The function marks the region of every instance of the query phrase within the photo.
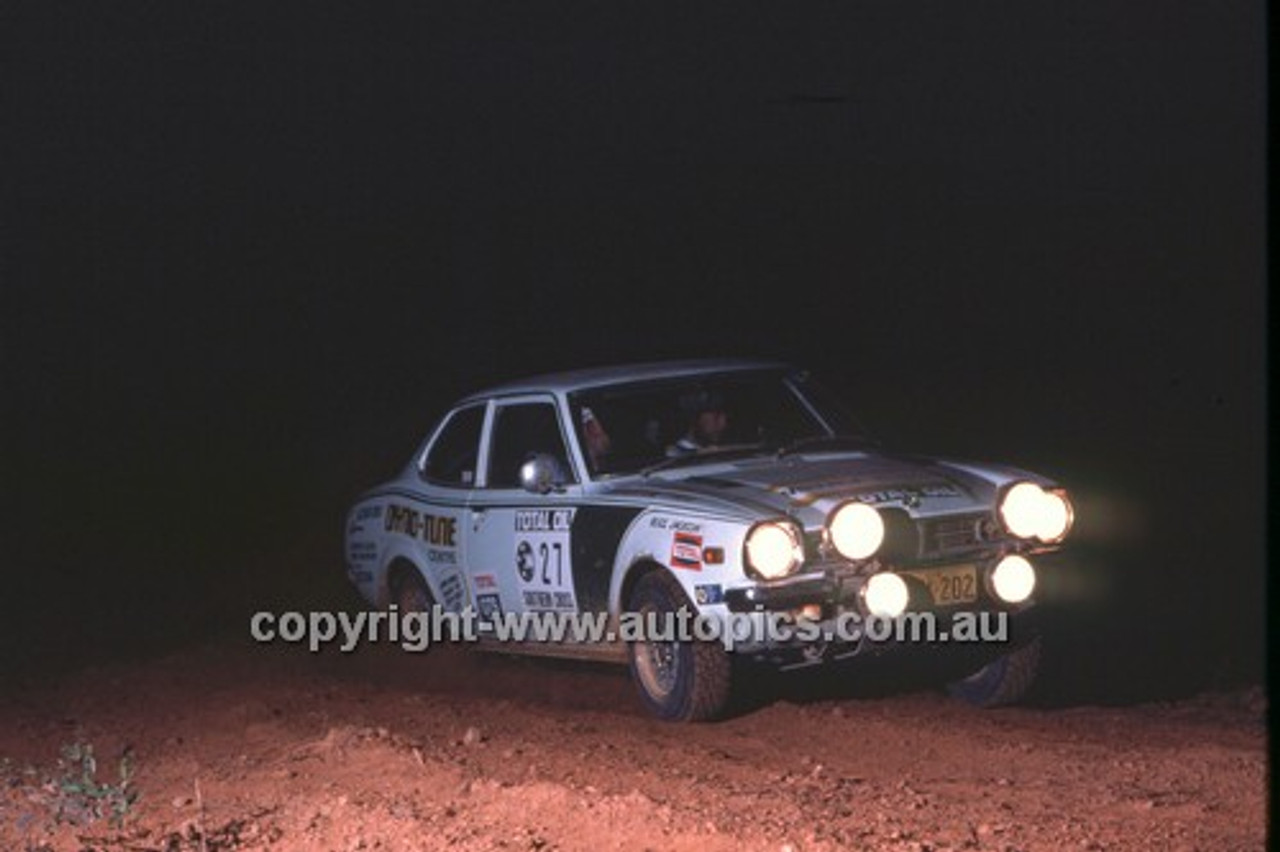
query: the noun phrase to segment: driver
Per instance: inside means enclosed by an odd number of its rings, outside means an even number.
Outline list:
[[[690,454],[712,447],[718,446],[728,426],[728,416],[724,409],[722,395],[717,392],[705,390],[697,390],[682,397],[680,407],[690,418],[688,428],[684,435],[666,449],[666,456],[673,457]]]
[[[589,460],[593,470],[599,470],[602,461],[612,449],[612,443],[610,437],[592,410],[584,406],[581,410],[582,433]]]

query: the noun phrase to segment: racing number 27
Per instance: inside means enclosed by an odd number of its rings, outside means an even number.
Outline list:
[[[563,564],[563,546],[561,542],[550,543],[542,542],[537,547],[539,570],[539,575],[543,584],[559,586],[562,584]],[[555,577],[554,582],[549,575],[554,553]]]

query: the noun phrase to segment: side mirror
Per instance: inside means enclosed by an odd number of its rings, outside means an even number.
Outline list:
[[[519,479],[521,487],[525,490],[537,494],[544,494],[562,489],[566,478],[562,466],[553,456],[543,453],[534,453],[519,468]]]

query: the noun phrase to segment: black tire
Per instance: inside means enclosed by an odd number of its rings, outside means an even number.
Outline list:
[[[719,642],[637,641],[629,644],[628,652],[631,674],[643,702],[654,715],[663,720],[686,722],[711,720],[721,715],[729,702],[731,691],[731,658]],[[677,580],[664,570],[654,570],[638,581],[627,602],[628,611],[639,614],[648,620],[648,613],[673,614],[692,606]],[[666,622],[659,622],[665,632]]]
[[[1041,658],[1041,641],[1038,637],[1026,645],[991,662],[967,677],[949,684],[948,691],[951,695],[976,706],[987,708],[1017,703],[1026,695],[1035,681]]]

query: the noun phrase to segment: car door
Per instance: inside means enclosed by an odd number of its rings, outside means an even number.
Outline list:
[[[482,622],[501,612],[576,612],[570,529],[582,491],[559,408],[554,396],[537,394],[498,399],[493,402],[482,465],[482,480],[469,503],[468,546],[472,591]],[[520,467],[535,454],[550,456],[559,463],[561,483],[547,494],[526,491],[520,484]]]

